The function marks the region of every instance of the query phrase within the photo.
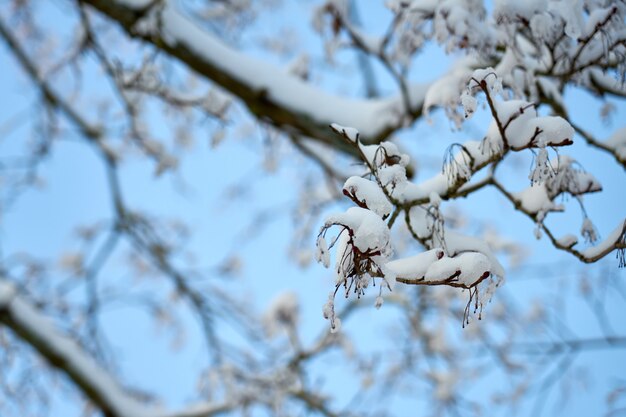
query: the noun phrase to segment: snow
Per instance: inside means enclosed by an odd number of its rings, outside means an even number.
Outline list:
[[[623,243],[625,239],[626,227],[626,220],[623,220],[609,235],[605,240],[593,247],[589,248],[582,252],[585,257],[590,258],[594,258],[604,253],[610,249],[614,245],[621,240]]]
[[[533,118],[537,117],[537,113],[534,104],[524,100],[508,100],[504,101],[498,100],[494,100],[495,109],[502,124],[505,124],[514,118],[516,119],[510,123],[523,123]]]
[[[443,234],[444,242],[435,242],[435,246],[445,247],[448,256],[453,257],[465,252],[480,252],[487,258],[491,266],[488,270],[494,275],[498,277],[504,277],[505,273],[504,268],[493,253],[490,247],[484,240],[469,236],[464,235],[444,227]],[[428,264],[429,256],[433,256],[439,252],[428,251],[410,258],[396,260],[386,264],[386,267],[395,271],[399,277],[412,279],[421,278],[417,276],[423,272],[417,265],[423,263]],[[413,230],[419,238],[423,239],[428,238],[432,235],[433,229],[432,219],[424,208],[417,206],[410,210],[411,225]],[[426,264],[424,268],[429,267]]]
[[[460,60],[450,69],[448,73],[432,83],[427,90],[424,98],[423,111],[427,117],[430,111],[433,107],[442,107],[455,110],[460,102],[460,95],[472,73],[472,66],[475,65],[475,59],[466,58]],[[447,115],[452,115],[449,111]]]
[[[551,170],[554,174],[546,181],[546,187],[549,197],[553,199],[561,193],[566,192],[574,196],[592,192],[597,192],[602,190],[602,185],[593,175],[578,168],[575,160],[566,155],[560,155],[557,160],[551,163]]]
[[[585,35],[589,35],[595,31],[596,26],[608,18],[608,17],[613,11],[612,6],[607,8],[599,8],[592,11],[589,15],[585,24]]]
[[[536,141],[540,143],[553,144],[557,144],[562,142],[566,139],[573,140],[574,134],[574,129],[566,120],[559,116],[545,116],[534,119],[534,128],[538,128],[542,131],[537,138]]]
[[[477,102],[476,98],[472,96],[469,92],[465,91],[461,96],[461,104],[464,110],[464,115],[466,119],[471,117],[475,112],[477,108]]]
[[[526,0],[522,1],[516,0],[495,0],[494,5],[494,16],[497,20],[501,20],[509,22],[522,18],[529,21],[535,13],[543,12],[547,9],[547,0]]]
[[[88,385],[92,393],[102,399],[115,415],[123,417],[140,417],[154,415],[156,410],[151,410],[133,398],[115,382],[111,376],[103,369],[71,339],[58,333],[50,321],[19,296],[15,295],[10,306],[10,313],[12,318],[21,332],[38,341],[34,344],[44,346],[40,349],[48,352],[46,356],[56,357],[58,362],[63,364],[63,368],[73,379],[78,380],[80,385]],[[0,293],[7,294],[12,286],[0,281]]]
[[[358,176],[354,176],[347,179],[343,187],[344,194],[355,197],[354,198],[359,202],[363,204],[369,209],[384,218],[390,214],[394,206],[390,203],[377,183]]]
[[[348,232],[342,231],[337,240],[335,245],[336,255],[337,253],[334,271],[335,275],[334,279],[335,283],[340,285],[346,281],[351,270],[352,270],[354,262],[354,254],[351,247],[349,247],[350,236],[349,236]]]
[[[555,14],[560,15],[565,22],[565,34],[573,39],[577,39],[581,36],[583,24],[583,7],[582,0],[572,0],[568,1],[554,1],[550,2],[550,11]]]
[[[358,207],[351,207],[344,213],[329,216],[326,221],[326,225],[339,224],[346,226],[352,231],[354,244],[360,251],[365,252],[369,250],[387,250],[390,236],[388,226],[377,214],[372,211]]]
[[[425,273],[424,280],[428,282],[433,282],[445,280],[455,275],[454,281],[469,287],[475,284],[486,273],[491,271],[491,264],[486,256],[478,252],[465,252],[453,257],[444,257],[431,264]]]
[[[358,130],[352,127],[348,127],[340,125],[336,123],[331,123],[330,126],[334,131],[340,134],[349,140],[353,142],[357,142],[359,138],[359,134]]]
[[[565,247],[570,248],[577,244],[578,243],[578,239],[575,235],[571,234],[567,234],[558,239],[557,238],[557,243],[562,246]]]
[[[393,291],[397,282],[397,274],[392,270],[386,267],[387,266],[382,264],[381,269],[384,275],[384,279],[387,284],[389,291]]]
[[[344,23],[349,27],[349,29],[352,35],[357,41],[364,50],[370,53],[375,55],[381,52],[383,44],[383,38],[369,34],[352,25],[350,25],[348,21]]]
[[[418,280],[423,279],[428,267],[434,262],[443,257],[444,253],[442,249],[437,248],[409,257],[395,260],[387,263],[386,268],[392,271],[399,277],[409,280]]]
[[[320,236],[317,241],[316,260],[324,265],[324,267],[328,268],[330,264],[330,258],[329,249],[326,241],[324,237]]]
[[[535,14],[530,21],[530,26],[533,36],[537,39],[541,41],[552,41],[554,37],[558,30],[558,22],[547,12]]]
[[[551,211],[563,211],[563,206],[554,203],[548,194],[546,187],[545,184],[531,186],[516,194],[514,196],[520,203],[523,210],[529,213],[536,214],[541,212],[545,213]]]
[[[378,167],[384,164],[390,165],[388,161],[392,161],[396,164],[405,167],[409,164],[410,158],[407,154],[401,153],[397,145],[391,142],[383,142],[377,145],[366,145],[360,144],[360,148],[369,163],[370,164]]]
[[[589,68],[589,69],[581,73],[580,80],[581,84],[585,85],[592,91],[598,91],[598,89],[610,92],[620,95],[626,95],[626,84],[615,78],[613,75],[609,74],[598,68]]]
[[[431,178],[423,181],[417,184],[416,183],[408,182],[405,187],[399,195],[394,194],[394,196],[400,200],[405,202],[424,199],[429,199],[431,194],[435,193],[439,195],[443,195],[447,192],[449,184],[449,177],[442,173],[441,174],[437,174]]]
[[[574,136],[574,129],[566,120],[559,116],[546,116],[538,117],[537,112],[533,104],[523,100],[514,100],[502,101],[496,100],[494,104],[501,124],[506,127],[505,132],[509,144],[513,149],[518,150],[531,146],[543,146],[558,145],[567,140],[572,141]],[[495,129],[490,129],[488,135],[496,135],[499,139],[500,135],[499,130]]]
[[[440,195],[434,192],[431,192],[429,196],[429,203],[434,207],[439,207],[442,201]]]
[[[444,171],[430,178],[419,183],[407,182],[403,187],[399,187],[393,192],[393,197],[404,202],[408,202],[425,199],[430,200],[434,193],[440,196],[444,196],[449,191],[450,185],[456,183],[460,178],[464,181],[469,180],[475,169],[481,166],[487,162],[493,157],[494,153],[499,153],[502,148],[498,145],[499,135],[497,139],[487,137],[485,141],[468,141],[463,144],[463,148],[454,154],[451,161],[444,166]]]
[[[326,303],[323,305],[322,309],[323,317],[326,319],[330,319],[334,314],[334,300],[333,293],[330,293],[329,297]]]
[[[270,101],[297,114],[303,115],[320,124],[328,124],[331,119],[344,126],[357,126],[364,137],[375,137],[381,132],[392,126],[396,126],[401,123],[403,108],[402,96],[398,95],[389,98],[364,100],[352,99],[328,94],[296,77],[279,67],[259,59],[235,51],[208,33],[177,11],[174,2],[165,2],[161,17],[163,41],[171,48],[175,49],[183,47],[188,49],[202,60],[204,64],[213,68],[240,85],[232,90],[245,90],[262,94]],[[410,102],[415,106],[422,102],[426,88],[420,84],[409,87]]]
[[[489,246],[484,240],[469,236],[463,235],[457,232],[451,230],[445,229],[444,234],[449,257],[467,251],[472,251],[479,252],[486,256],[491,265],[490,271],[494,275],[501,277],[505,277],[505,270],[496,257]]]
[[[472,73],[471,80],[468,86],[470,88],[475,87],[477,82],[481,83],[484,82],[490,94],[497,94],[501,92],[502,86],[501,79],[497,75],[496,71],[491,67],[486,68],[477,69]]]

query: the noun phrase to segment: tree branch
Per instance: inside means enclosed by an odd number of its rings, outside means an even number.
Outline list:
[[[97,407],[101,409],[106,416],[123,417],[133,417],[149,415],[149,408],[132,397],[74,341],[66,335],[61,334],[43,314],[23,297],[17,293],[17,289],[11,283],[0,277],[0,321],[12,330],[23,340],[31,346],[53,366],[63,371]]]
[[[184,63],[201,75],[214,82],[242,100],[251,112],[260,119],[266,120],[289,133],[308,136],[348,153],[353,153],[354,149],[348,146],[329,131],[328,125],[335,122],[346,126],[359,126],[364,142],[371,143],[381,142],[392,132],[405,125],[408,115],[413,119],[420,117],[426,87],[420,85],[411,87],[404,95],[410,95],[410,108],[415,109],[411,115],[405,114],[404,103],[407,99],[400,95],[384,99],[356,100],[329,94],[296,77],[290,75],[280,68],[234,50],[197,26],[194,22],[177,11],[167,0],[154,4],[150,2],[127,2],[123,0],[82,0],[120,24],[131,37],[142,39]],[[155,13],[160,26],[147,30],[140,30],[143,19],[148,20],[150,13]]]

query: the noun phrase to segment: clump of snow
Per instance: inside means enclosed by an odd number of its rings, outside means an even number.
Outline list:
[[[541,184],[541,185],[529,187],[520,192],[515,194],[515,198],[519,201],[523,209],[527,212],[537,214],[535,213],[554,211],[563,211],[563,206],[553,202],[551,197],[548,194],[545,184]]]
[[[479,252],[486,256],[490,260],[492,274],[499,277],[504,277],[505,273],[504,268],[498,260],[487,243],[483,240],[470,236],[466,236],[454,231],[446,229],[445,232],[445,238],[448,255],[453,256],[468,251]]]
[[[334,294],[335,293],[331,292],[326,303],[324,305],[322,310],[324,318],[330,321],[330,330],[332,334],[338,332],[341,327],[341,320],[337,317],[335,313],[334,298]]]
[[[448,257],[444,257],[431,264],[428,268],[424,277],[425,281],[430,281],[434,282],[443,280],[454,277],[454,282],[458,282],[468,288],[472,286],[487,274],[491,273],[491,264],[488,259],[484,254],[477,252],[464,252],[452,258]]]
[[[558,144],[567,139],[573,142],[574,130],[568,121],[559,116],[545,116],[543,117],[539,117],[534,120],[534,127],[540,131],[539,135],[535,141],[540,143],[542,142],[548,144]]]
[[[538,117],[537,112],[533,104],[522,100],[510,100],[504,101],[496,100],[494,104],[499,121],[505,129],[505,133],[509,146],[516,151],[529,147],[561,146],[571,144],[574,136],[574,129],[566,120],[558,116],[544,116]],[[496,135],[500,138],[500,132],[496,125],[494,130],[490,128],[488,135]]]
[[[355,203],[361,207],[366,208],[371,210],[383,218],[386,218],[391,212],[393,207],[377,183],[358,176],[352,176],[346,181],[343,188],[343,193],[352,199]]]
[[[464,116],[467,120],[473,115],[477,108],[477,102],[476,98],[471,95],[467,90],[461,96],[461,103],[463,107],[464,111]]]
[[[406,167],[410,161],[410,157],[406,154],[400,152],[396,144],[389,142],[383,142],[378,145],[360,145],[360,149],[370,165],[377,167],[380,167],[384,165],[391,166],[398,165],[402,167]]]
[[[550,2],[550,11],[555,14],[560,16],[565,23],[565,34],[572,39],[578,39],[581,35],[584,23],[583,20],[583,0],[573,0],[568,2],[562,1],[554,1]]]
[[[317,240],[316,260],[324,265],[324,267],[328,268],[330,264],[330,258],[329,249],[326,241],[323,236],[319,236]]]
[[[578,239],[575,235],[571,234],[567,234],[558,239],[557,242],[560,245],[567,248],[571,248],[572,247],[578,243]]]
[[[329,227],[336,224],[345,226],[351,231],[349,232],[353,245],[362,252],[378,252],[381,254],[389,254],[391,250],[389,244],[390,236],[389,229],[386,223],[373,211],[358,207],[351,207],[344,213],[332,215],[327,218],[325,227]]]
[[[611,247],[617,243],[626,244],[626,220],[622,220],[618,226],[613,230],[605,240],[593,247],[586,249],[583,253],[584,256],[588,258],[593,258],[600,255],[611,248]],[[626,267],[626,252],[623,248],[617,250],[616,256],[618,259],[618,263],[619,267]]]
[[[330,126],[335,132],[341,135],[347,139],[353,142],[357,142],[359,138],[359,131],[352,127],[348,127],[340,125],[336,123],[332,123]]]
[[[431,84],[426,93],[424,100],[423,108],[424,114],[428,117],[432,108],[436,107],[440,107],[444,108],[448,117],[456,123],[458,128],[462,121],[456,112],[458,106],[461,93],[465,86],[468,79],[472,73],[471,62],[461,61],[452,68],[450,72],[437,80]]]
[[[502,81],[498,76],[496,72],[492,67],[487,67],[489,68],[477,69],[473,72],[468,86],[469,88],[476,87],[476,82],[480,86],[484,85],[490,94],[499,94],[502,90]]]
[[[392,291],[394,290],[396,282],[397,282],[397,274],[395,271],[391,270],[384,264],[382,266],[381,264],[381,269],[385,283],[386,283],[389,290]],[[382,291],[382,286],[381,289]]]
[[[434,262],[440,259],[444,256],[443,249],[437,248],[409,257],[395,260],[387,263],[386,266],[387,269],[394,272],[397,276],[409,280],[418,280],[423,279],[428,267]]]

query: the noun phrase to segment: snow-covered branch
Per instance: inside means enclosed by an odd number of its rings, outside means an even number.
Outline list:
[[[190,406],[179,411],[168,412],[159,407],[148,404],[143,400],[134,397],[129,390],[121,386],[118,381],[72,338],[64,334],[50,321],[48,317],[35,306],[11,283],[0,277],[0,321],[34,349],[51,365],[55,367],[70,378],[85,396],[107,416],[114,417],[208,417],[222,414],[231,410],[237,406],[236,401],[218,402],[211,402]]]
[[[379,278],[379,298],[384,287],[392,291],[395,281],[411,285],[439,286],[443,285],[470,290],[470,298],[463,317],[466,323],[470,304],[475,301],[475,312],[482,309],[483,301],[488,298],[504,276],[504,270],[487,245],[477,239],[460,235],[446,228],[439,207],[442,201],[466,196],[488,185],[493,185],[513,203],[515,207],[535,220],[538,229],[543,229],[557,248],[565,250],[587,263],[595,262],[614,250],[618,251],[619,267],[624,266],[625,225],[618,227],[605,242],[595,248],[582,252],[572,248],[578,239],[557,240],[543,223],[548,213],[565,209],[554,200],[564,193],[578,199],[585,218],[581,233],[594,243],[595,231],[585,211],[581,195],[602,191],[602,185],[567,155],[550,162],[547,148],[573,145],[574,129],[566,119],[558,116],[540,116],[532,102],[502,99],[502,81],[493,68],[474,70],[460,99],[466,117],[471,117],[477,106],[476,93],[483,93],[493,120],[483,140],[450,146],[441,174],[417,184],[409,181],[406,174],[409,156],[400,152],[394,144],[387,142],[376,145],[363,145],[357,128],[331,124],[331,129],[355,147],[367,170],[365,177],[351,177],[344,184],[343,193],[359,207],[350,208],[344,213],[329,216],[318,235],[318,261],[330,267],[330,248],[336,248],[335,289],[324,308],[324,316],[331,321],[331,329],[336,330],[339,322],[334,310],[334,298],[340,287],[344,287],[346,299],[352,291],[360,298],[368,286]],[[529,175],[531,186],[514,195],[495,179],[496,169],[508,153],[528,150],[534,153],[534,166]],[[412,237],[428,250],[408,258],[389,260],[394,248],[389,231],[400,211],[405,212],[405,223]],[[484,179],[470,183],[472,177],[488,165],[492,167]],[[493,276],[485,291],[487,297],[479,297],[480,283]],[[340,232],[327,244],[327,232],[335,226]],[[384,221],[394,212],[389,222]]]
[[[18,336],[35,349],[53,366],[65,373],[95,405],[102,410],[104,414],[114,417],[140,417],[156,415],[156,411],[131,395],[113,379],[111,375],[105,370],[73,340],[56,329],[46,316],[30,303],[23,295],[19,294],[14,285],[0,277],[0,321],[14,331]]]
[[[242,100],[253,114],[289,132],[310,137],[344,150],[350,149],[329,132],[327,127],[331,122],[360,127],[362,138],[365,142],[377,143],[406,123],[406,117],[416,118],[420,116],[425,87],[419,85],[408,87],[406,93],[411,109],[415,109],[413,115],[406,115],[403,102],[407,101],[402,94],[384,99],[357,100],[329,94],[278,67],[235,50],[199,27],[190,19],[177,10],[172,1],[151,2],[147,1],[101,0],[84,1],[118,22],[131,36],[143,39],[181,61],[201,75],[211,80]],[[152,22],[154,26],[146,28],[146,21]]]

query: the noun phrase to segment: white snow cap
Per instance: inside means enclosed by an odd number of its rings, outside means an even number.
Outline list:
[[[344,126],[334,123],[333,122],[330,126],[335,132],[343,136],[347,139],[353,142],[356,142],[359,138],[359,131],[356,129],[352,127],[348,127]]]
[[[380,251],[384,254],[390,253],[390,249],[389,245],[390,235],[388,226],[376,213],[370,210],[358,207],[351,207],[346,212],[329,216],[326,221],[326,226],[329,227],[334,224],[340,224],[349,228],[352,232],[354,246],[362,252],[375,251]]]
[[[437,248],[410,257],[398,259],[385,264],[387,269],[394,272],[398,278],[399,277],[411,280],[418,280],[423,278],[430,265],[444,256],[443,249]]]
[[[356,204],[363,205],[383,218],[389,215],[392,211],[393,207],[377,183],[358,176],[349,177],[345,183],[343,189],[344,194],[351,198]]]

